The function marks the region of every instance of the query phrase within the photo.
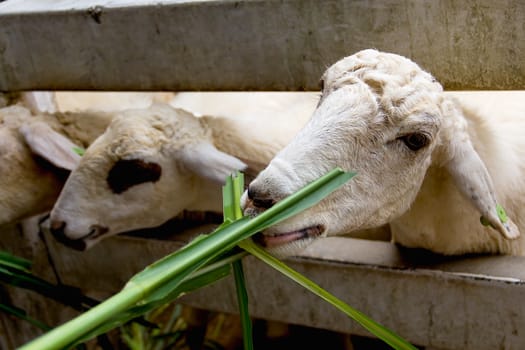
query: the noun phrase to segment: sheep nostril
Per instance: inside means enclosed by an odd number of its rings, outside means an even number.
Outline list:
[[[269,199],[261,199],[255,198],[251,200],[253,201],[252,202],[255,207],[263,208],[267,209],[273,206],[275,202],[273,200]]]
[[[66,226],[66,223],[63,221],[57,221],[53,220],[50,224],[50,231],[51,231],[53,235],[58,235],[63,236],[64,234],[64,230]]]
[[[251,200],[253,200],[253,198],[254,198],[256,194],[253,186],[248,186],[247,193],[248,198]]]
[[[249,186],[248,189],[248,194],[247,192],[248,197],[252,202],[253,206],[260,208],[268,209],[268,208],[272,207],[275,203],[275,201],[271,198],[267,198],[270,197],[266,195],[261,193],[260,192],[255,190],[253,186]]]

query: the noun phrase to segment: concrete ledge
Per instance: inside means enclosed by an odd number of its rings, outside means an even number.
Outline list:
[[[408,56],[430,71],[449,89],[525,89],[525,41],[520,39],[525,37],[525,2],[518,0],[478,0],[462,3],[452,0],[426,2],[415,0],[401,1],[306,0],[198,1],[164,1],[140,0],[132,1],[88,0],[74,1],[32,0],[8,0],[0,3],[0,91],[38,89],[157,90],[316,90],[323,69],[340,58],[362,49],[372,47]]]
[[[391,243],[338,237],[319,240],[306,250],[302,256],[288,260],[289,264],[353,306],[418,345],[442,349],[520,349],[525,342],[525,305],[521,302],[525,297],[525,257],[497,256],[443,257],[420,251],[400,249]],[[73,251],[60,245],[45,234],[43,242],[35,234],[31,237],[19,230],[3,228],[0,237],[0,248],[34,259],[36,273],[53,282],[55,270],[62,283],[80,287],[87,295],[98,298],[105,298],[119,291],[130,277],[154,261],[181,247],[193,234],[171,235],[170,240],[148,239],[125,236],[112,237],[84,253]],[[361,327],[327,304],[254,258],[246,258],[245,263],[251,314],[256,317],[362,335],[368,334]],[[235,313],[237,309],[233,280],[229,277],[220,282],[185,296],[181,301],[189,305],[210,310]],[[17,304],[43,317],[51,324],[65,322],[72,312],[58,308],[42,310],[42,298],[15,293],[9,297]],[[31,338],[29,329],[21,336],[3,320],[0,324],[5,329],[0,333],[8,335],[8,344],[21,344]]]
[[[519,349],[525,342],[525,304],[521,302],[525,297],[525,283],[524,258],[505,256],[476,256],[464,258],[447,258],[416,251],[401,250],[389,243],[346,238],[328,238],[314,244],[300,257],[289,260],[290,265],[351,305],[418,345],[444,349]],[[63,283],[81,287],[88,295],[102,297],[118,292],[130,276],[148,264],[181,246],[185,240],[170,242],[121,236],[106,241],[85,253],[75,252],[49,241],[50,254]],[[362,335],[368,334],[361,327],[327,304],[254,258],[245,259],[251,314],[256,317]],[[181,300],[185,303],[203,309],[235,313],[237,308],[233,279],[229,278],[188,295]]]

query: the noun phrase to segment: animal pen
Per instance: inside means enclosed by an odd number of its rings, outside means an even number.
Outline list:
[[[340,58],[370,47],[407,56],[432,73],[447,90],[525,90],[525,3],[519,0],[425,1],[282,0],[218,1],[83,0],[79,1],[8,0],[0,3],[0,91],[39,90],[96,90],[193,91],[318,90],[319,78],[326,67]],[[431,349],[522,349],[525,343],[525,276],[523,256],[478,256],[447,258],[403,250],[387,242],[332,237],[317,241],[300,256],[289,260],[290,265],[345,301],[415,344]],[[185,241],[184,236],[174,235],[167,240],[120,236],[113,237],[85,252],[76,252],[57,243],[51,238],[31,240],[22,235],[20,226],[3,227],[0,236],[0,248],[31,259],[39,276],[56,283],[55,272],[62,283],[80,288],[87,295],[102,298],[118,292],[130,277],[148,264],[181,247]],[[251,314],[255,317],[367,336],[359,325],[255,259],[245,260]],[[234,313],[237,309],[233,282],[229,278],[186,296],[180,302],[210,310]],[[49,301],[29,293],[5,289],[9,296],[53,325],[62,322],[73,314],[50,307]],[[0,314],[0,347],[10,349],[34,337],[35,333],[28,325]]]

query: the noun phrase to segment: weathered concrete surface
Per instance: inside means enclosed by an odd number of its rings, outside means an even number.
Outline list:
[[[524,257],[489,257],[446,258],[422,252],[401,250],[389,243],[335,237],[320,241],[311,246],[301,257],[289,260],[289,264],[353,306],[416,344],[441,349],[521,349],[525,341],[525,296]],[[47,239],[51,260],[63,283],[79,287],[91,297],[106,297],[117,292],[134,273],[184,244],[188,236],[173,237],[178,241],[165,241],[118,236],[107,240],[84,253],[72,251]],[[367,334],[361,327],[327,304],[254,258],[247,258],[245,262],[251,313],[255,317],[363,335]],[[236,312],[237,306],[233,282],[229,277],[222,281],[186,296],[181,300],[186,304],[215,311]],[[14,241],[7,233],[0,235],[0,247],[8,247]]]
[[[34,221],[29,221],[25,228],[17,225],[0,226],[0,249],[33,261],[33,272],[51,283],[58,283],[49,261],[47,251],[43,243],[38,237]],[[51,327],[56,326],[78,315],[77,311],[35,292],[5,285],[0,282],[0,300],[26,311],[27,315]],[[14,349],[46,332],[28,322],[0,311],[0,349]]]
[[[420,267],[388,243],[333,238],[318,244],[303,258],[293,260],[290,265],[348,303],[416,344],[443,349],[521,349],[525,341],[525,307],[518,301],[525,297],[525,288],[522,270],[523,258],[509,257],[488,257],[465,260],[438,262],[429,262]],[[330,306],[303,289],[254,259],[247,259],[246,264],[251,313],[258,317],[323,328],[355,334],[367,335],[363,329]],[[224,281],[188,296],[187,303],[197,306],[205,304],[209,308],[220,311],[235,310],[236,303],[232,280]],[[485,267],[489,273],[481,272]]]
[[[11,0],[0,3],[0,91],[31,89],[170,90],[317,90],[321,72],[336,60],[362,49],[371,47],[408,56],[430,71],[449,89],[525,89],[525,2],[518,0],[421,1],[417,0],[370,1],[336,0],[168,1],[162,3],[150,0],[120,1],[101,0],[97,1]]]

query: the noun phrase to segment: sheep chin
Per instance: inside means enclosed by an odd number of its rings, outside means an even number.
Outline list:
[[[97,244],[101,239],[102,238],[99,237],[95,238],[90,238],[82,240],[84,247],[83,251],[89,250],[89,249]]]
[[[277,257],[282,258],[298,254],[316,239],[322,236],[325,231],[325,227],[322,225],[314,225],[298,230],[288,232],[272,233],[257,233],[253,238],[254,242],[265,248],[269,253]]]
[[[80,239],[73,241],[72,240],[73,244],[68,246],[76,250],[81,251],[86,251],[88,250],[100,242],[100,240],[104,239],[105,235],[94,235],[92,236]]]
[[[53,235],[56,240],[57,241],[67,247],[78,251],[82,251],[86,250],[87,246],[86,242],[86,238],[94,233],[94,230],[91,231],[85,236],[81,238],[76,239],[72,239],[68,237],[62,232],[54,232]]]
[[[106,236],[108,236],[109,228],[99,225],[93,225],[92,224],[90,233],[80,239],[84,244],[84,249],[82,250],[87,250],[94,246],[97,243]]]

